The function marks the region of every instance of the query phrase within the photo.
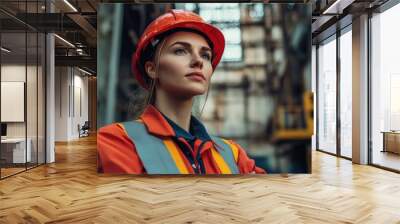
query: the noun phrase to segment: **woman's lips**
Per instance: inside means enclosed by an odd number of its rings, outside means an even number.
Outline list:
[[[192,72],[194,73],[190,73],[186,75],[189,78],[193,80],[200,81],[206,81],[206,80],[203,74],[199,72]]]

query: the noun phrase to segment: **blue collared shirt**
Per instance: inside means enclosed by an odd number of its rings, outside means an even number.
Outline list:
[[[195,157],[200,165],[200,167],[195,167],[194,158],[185,145],[182,145],[180,141],[176,140],[179,138],[183,138],[189,143],[193,150],[194,148],[194,144],[196,140],[196,139],[200,139],[202,142],[206,142],[211,140],[211,138],[207,132],[204,126],[198,119],[193,116],[191,116],[190,124],[189,128],[189,132],[185,130],[177,124],[162,113],[161,113],[167,121],[171,126],[175,132],[175,142],[180,145],[181,148],[184,149],[183,152],[192,164],[192,166],[197,174],[201,171],[199,171],[200,168],[202,173],[205,173],[203,162],[202,162],[199,150],[199,154]]]
[[[166,115],[163,114],[164,117],[168,122],[171,126],[175,132],[177,138],[182,137],[186,140],[191,143],[193,141],[193,145],[196,137],[202,141],[210,141],[211,139],[204,126],[198,119],[193,116],[191,116],[190,124],[189,129],[189,133],[173,121],[169,119]]]

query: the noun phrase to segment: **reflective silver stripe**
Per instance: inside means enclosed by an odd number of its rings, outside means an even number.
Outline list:
[[[130,137],[136,148],[136,150],[146,170],[147,174],[181,174],[175,163],[168,150],[164,144],[162,139],[156,137],[148,133],[143,123],[135,121],[130,121],[128,122],[124,122],[122,123],[129,137]]]
[[[233,175],[234,174],[239,174],[239,170],[237,166],[236,162],[234,158],[233,152],[230,146],[224,142],[221,138],[215,136],[211,136],[212,140],[219,146],[221,147],[218,151],[224,159],[227,164],[229,167]]]

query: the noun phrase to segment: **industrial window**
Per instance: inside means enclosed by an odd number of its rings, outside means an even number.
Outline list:
[[[341,34],[340,39],[340,55],[340,78],[339,82],[340,88],[340,139],[340,150],[341,156],[344,156],[350,158],[352,157],[352,31],[350,26]]]
[[[189,3],[181,4],[177,3],[175,8],[181,8],[187,10],[193,11],[197,13],[205,20],[221,29],[225,37],[226,44],[225,49],[221,62],[237,62],[243,60],[243,53],[241,43],[240,15],[240,7],[239,3],[199,3],[201,4]]]
[[[318,126],[318,148],[321,150],[336,154],[336,106],[336,69],[336,36],[333,36],[323,43],[320,44],[318,50],[318,88],[318,117],[319,121]]]
[[[400,155],[400,106],[399,102],[400,88],[400,64],[398,58],[398,53],[400,49],[398,42],[400,37],[400,33],[397,27],[400,20],[400,3],[382,12],[374,14],[371,20],[371,76],[370,83],[371,87],[370,100],[370,113],[371,119],[370,129],[372,144],[372,163],[381,166],[396,170],[400,170]]]
[[[240,9],[238,3],[222,4],[218,4],[200,3],[199,6],[199,15],[207,21],[215,25],[221,29],[224,34],[226,42],[225,51],[222,60],[226,62],[233,61],[242,61],[241,33],[240,26]]]

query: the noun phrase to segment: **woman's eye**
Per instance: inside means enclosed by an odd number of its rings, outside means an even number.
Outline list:
[[[211,60],[211,56],[208,54],[203,54],[202,57],[207,60]]]
[[[186,53],[187,52],[183,49],[178,49],[174,50],[174,53],[178,55],[182,55]]]

